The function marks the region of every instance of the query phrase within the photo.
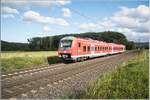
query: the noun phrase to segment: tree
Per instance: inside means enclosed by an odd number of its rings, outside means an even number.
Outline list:
[[[40,37],[36,37],[28,39],[28,43],[30,44],[13,44],[13,46],[7,45],[9,44],[4,44],[3,42],[2,46],[2,50],[21,50],[20,48],[21,46],[22,50],[29,50],[33,51],[46,50],[57,50],[58,48],[60,39],[66,36],[73,36],[83,38],[90,38],[94,40],[104,41],[109,43],[113,43],[122,44],[126,45],[126,48],[129,49],[134,49],[135,47],[134,42],[132,41],[128,41],[126,37],[126,36],[121,33],[117,32],[107,31],[105,32],[89,32],[77,34],[68,34],[52,36]]]

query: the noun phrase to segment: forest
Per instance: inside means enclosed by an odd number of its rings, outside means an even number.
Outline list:
[[[135,49],[135,43],[132,41],[128,41],[125,35],[121,34],[123,33],[108,31],[104,31],[106,32],[93,32],[79,33],[65,34],[61,35],[49,36],[43,37],[39,37],[29,38],[27,39],[28,43],[15,43],[11,42],[1,41],[1,50],[4,51],[47,51],[52,50],[50,51],[56,50],[58,49],[59,41],[62,38],[66,36],[71,36],[83,38],[90,38],[94,40],[104,41],[110,43],[115,43],[122,44],[126,45],[126,47],[128,50],[133,49]]]

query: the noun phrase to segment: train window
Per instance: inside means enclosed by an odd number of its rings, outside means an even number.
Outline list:
[[[72,40],[61,40],[59,46],[60,49],[65,50],[69,50],[71,48],[72,44]]]
[[[102,47],[100,47],[100,50],[102,50]]]
[[[90,51],[90,46],[88,46],[88,51]]]
[[[97,47],[95,47],[95,51],[97,51]]]
[[[81,45],[81,43],[78,43],[78,47],[82,46]]]
[[[83,51],[86,52],[86,46],[83,46]]]

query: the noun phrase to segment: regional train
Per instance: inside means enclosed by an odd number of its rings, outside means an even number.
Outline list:
[[[80,38],[71,36],[67,36],[63,38],[60,41],[58,50],[58,54],[60,58],[61,58],[63,62],[70,61],[76,62],[77,61],[81,61],[91,58],[103,56],[108,55],[120,53],[125,52],[126,48],[125,45],[112,43],[108,43],[106,42],[100,41],[89,39]]]

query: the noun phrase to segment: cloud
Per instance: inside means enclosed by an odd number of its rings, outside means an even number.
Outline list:
[[[4,7],[2,7],[1,10],[1,16],[4,18],[14,18],[14,14],[15,15],[20,13],[16,10],[18,9],[14,9],[6,6]]]
[[[1,3],[7,5],[7,4],[10,5],[18,6],[22,6],[26,5],[29,1],[30,0],[1,0]]]
[[[43,32],[51,32],[52,31],[48,26],[44,26],[43,30],[45,31]]]
[[[15,9],[8,7],[2,7],[1,9],[1,13],[4,14],[19,14],[19,12]]]
[[[128,40],[131,40],[137,42],[147,42],[149,39],[149,34],[148,33],[144,33],[136,32],[130,30],[130,32],[128,32],[124,31],[124,35],[126,35]]]
[[[42,0],[44,1],[40,0],[42,1],[36,0],[2,0],[2,4],[7,4],[17,6],[24,6],[28,4],[32,5],[32,6],[47,7],[56,6],[60,6],[65,5],[71,3],[71,1],[69,0]]]
[[[61,5],[65,5],[71,3],[71,0],[56,0],[56,4],[57,3]]]
[[[144,23],[140,23],[138,27],[133,29],[134,31],[143,33],[147,32],[148,33],[149,32],[150,20]]]
[[[7,15],[0,15],[4,18],[14,18],[14,15],[10,14],[5,14]]]
[[[87,30],[88,31],[92,29],[93,31],[93,29],[101,31],[109,31],[107,30],[113,31],[117,31],[122,33],[126,35],[129,40],[133,40],[135,41],[139,38],[145,38],[143,39],[140,39],[143,41],[148,41],[148,39],[149,38],[146,38],[148,36],[149,30],[149,26],[150,22],[149,17],[149,7],[144,5],[139,5],[139,6],[135,8],[121,7],[120,6],[120,10],[114,13],[111,17],[105,18],[102,20],[100,20],[95,23],[88,23],[79,25],[79,28],[83,30]],[[147,39],[147,40],[144,40],[144,39]]]
[[[78,27],[82,30],[84,30],[93,31],[98,28],[96,24],[92,23],[85,23],[83,24],[82,24]]]
[[[67,26],[70,24],[68,22],[61,18],[60,18],[46,17],[41,15],[37,12],[31,11],[32,10],[25,12],[23,18],[23,20],[31,22],[34,22],[42,24],[53,24],[63,26]]]
[[[54,1],[47,1],[49,0],[45,1],[37,1],[33,0],[35,1],[30,1],[30,4],[34,6],[45,7],[50,7],[54,5]]]
[[[106,19],[102,19],[104,20],[101,20],[97,22],[97,26],[98,26],[102,29],[109,30],[107,29],[111,29],[116,25],[111,21],[113,20]]]
[[[67,8],[62,8],[63,16],[66,17],[71,17],[71,11]]]
[[[98,21],[95,23],[88,23],[80,24],[79,27],[81,30],[88,30],[89,31],[91,30],[95,31],[93,30],[98,31],[99,30],[104,31],[113,29],[115,25],[111,20],[100,20],[102,21]]]
[[[131,8],[125,7],[121,7],[121,10],[115,13],[111,18],[111,19],[116,25],[117,26],[124,28],[128,28],[132,30],[138,30],[140,27],[140,30],[145,30],[143,31],[144,33],[146,29],[147,31],[148,30],[147,23],[149,20],[149,7],[148,7],[144,5],[140,5],[136,8]],[[146,27],[143,27],[144,26]],[[141,29],[142,28],[144,29]]]
[[[121,11],[116,13],[116,15],[123,16],[121,15],[126,16],[137,18],[143,18],[148,19],[149,17],[149,7],[148,7],[144,5],[140,5],[136,8],[132,8],[124,7],[120,7],[121,9]]]
[[[117,31],[124,33],[127,37],[129,40],[138,41],[140,39],[142,41],[148,41],[148,37],[147,39],[149,32],[149,22],[150,24],[149,16],[150,12],[149,14],[149,7],[144,5],[139,5],[139,6],[135,8],[122,7],[121,6],[120,11],[119,11],[115,13],[114,14],[109,20],[111,20],[114,24],[115,22],[115,26],[114,28],[115,30],[120,29]]]
[[[71,1],[69,0],[52,0],[38,1],[32,0],[28,2],[32,5],[43,7],[47,7],[56,6],[60,6],[65,5],[71,3]]]

